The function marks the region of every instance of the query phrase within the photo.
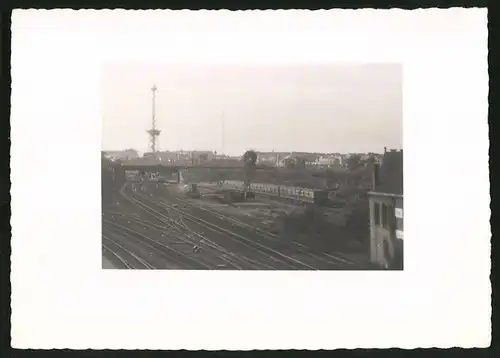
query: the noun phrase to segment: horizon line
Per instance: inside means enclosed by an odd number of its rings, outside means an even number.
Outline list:
[[[319,154],[367,154],[365,153],[384,154],[384,149],[380,152],[376,151],[350,151],[346,152],[338,151],[312,151],[290,150],[265,150],[251,149],[247,149],[240,153],[243,155],[247,150],[252,150],[258,153],[296,153]],[[218,154],[225,155],[234,156],[233,154],[220,152],[216,150],[200,149],[176,149],[172,150],[160,150],[155,153],[176,152],[209,152],[213,153],[217,152]],[[143,151],[133,148],[127,148],[123,149],[101,149],[101,151],[106,152],[118,152],[130,150],[133,150],[139,153],[153,153],[150,151]],[[385,147],[386,151],[397,150],[402,150],[402,147],[390,148],[392,147]]]

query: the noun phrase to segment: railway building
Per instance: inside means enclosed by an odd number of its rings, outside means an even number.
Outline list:
[[[403,151],[393,150],[388,151],[384,149],[384,154],[382,164],[375,163],[373,166],[372,185],[372,190],[368,193],[369,197],[370,217],[370,259],[371,263],[377,266],[389,269],[403,269],[403,241],[404,237],[403,222]]]

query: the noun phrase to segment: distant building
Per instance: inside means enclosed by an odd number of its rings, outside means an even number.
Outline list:
[[[135,159],[139,157],[139,155],[137,151],[133,149],[126,149],[128,150],[114,151],[104,151],[104,156],[112,160],[128,160]]]
[[[315,165],[321,167],[323,167],[342,166],[343,162],[342,157],[340,156],[335,155],[332,155],[328,156],[322,156],[316,160]]]
[[[163,162],[176,162],[179,158],[177,153],[176,152],[166,151],[159,151],[161,152],[156,152],[154,156],[160,161]]]
[[[277,163],[277,167],[283,167],[291,169],[292,168],[305,168],[306,166],[306,158],[303,157],[298,155],[291,155],[291,154],[279,159],[279,162]]]
[[[200,164],[207,161],[211,161],[217,159],[216,154],[211,151],[185,150],[179,150],[177,151],[170,151],[158,152],[153,155],[163,162],[167,162],[185,165],[196,164]],[[217,156],[220,160],[221,155]]]
[[[285,161],[286,157],[282,158],[283,157],[279,157],[277,158],[276,167],[280,168],[284,168],[285,166]]]
[[[191,151],[191,155],[195,158],[197,158],[204,161],[208,160],[212,160],[215,159],[215,155],[214,152],[210,151],[200,151],[194,150],[196,151]]]
[[[373,264],[386,268],[403,269],[403,216],[403,151],[392,150],[390,151],[385,151],[382,161],[382,165],[377,163],[373,164],[373,168],[372,189],[369,193],[370,221],[370,259]]]
[[[279,153],[271,152],[258,152],[257,160],[257,164],[276,166],[279,160]]]
[[[306,163],[312,163],[316,161],[316,160],[321,156],[315,153],[303,152],[293,152],[292,151],[291,156],[299,159],[305,162]]]

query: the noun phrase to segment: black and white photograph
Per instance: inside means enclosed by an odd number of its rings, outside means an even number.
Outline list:
[[[403,270],[403,160],[402,137],[402,64],[322,64],[292,65],[212,64],[189,65],[107,64],[103,70],[102,85],[103,146],[102,155],[102,242],[104,268],[136,269],[253,270]]]

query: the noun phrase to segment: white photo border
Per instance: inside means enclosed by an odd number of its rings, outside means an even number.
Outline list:
[[[12,20],[11,194],[12,198],[12,346],[16,348],[128,349],[170,349],[209,350],[460,347],[487,347],[491,340],[490,227],[488,153],[488,132],[487,13],[485,9],[386,10],[250,11],[232,13],[228,11],[14,10]],[[405,267],[403,272],[250,272],[105,271],[101,269],[101,157],[100,74],[105,63],[123,62],[173,61],[294,62],[387,62],[403,64],[404,107]]]

